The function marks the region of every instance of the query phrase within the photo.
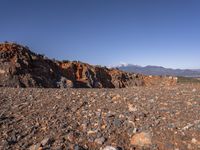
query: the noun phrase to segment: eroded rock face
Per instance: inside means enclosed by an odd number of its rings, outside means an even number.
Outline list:
[[[32,52],[26,47],[13,43],[2,43],[4,44],[0,44],[0,71],[1,69],[0,78],[0,85],[2,86],[17,87],[56,87],[56,82],[60,79],[60,75],[61,76],[59,67],[52,61],[48,59],[44,59],[44,57],[40,55],[38,55]]]
[[[109,69],[104,67],[94,66],[85,63],[77,62],[59,62],[59,66],[61,67],[63,76],[70,80],[74,83],[74,87],[78,87],[97,88],[121,88],[133,86],[142,86],[144,83],[134,74],[128,73],[115,69]]]
[[[177,81],[172,77],[156,77],[144,76],[139,74],[129,73],[115,69],[109,69],[105,67],[95,66],[80,62],[76,61],[71,62],[69,61],[55,61],[44,57],[44,56],[31,52],[28,47],[21,46],[15,43],[2,43],[0,46],[0,86],[17,87],[36,87],[59,88],[69,88],[73,87],[78,88],[122,88],[136,86],[140,86],[147,85],[145,86],[162,84],[165,85],[174,85]]]

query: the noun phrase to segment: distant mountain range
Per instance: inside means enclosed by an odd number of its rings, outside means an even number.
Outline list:
[[[142,67],[142,66],[127,64],[129,65],[120,65],[116,67],[119,68],[121,70],[129,72],[141,73],[147,75],[168,75],[175,76],[192,77],[200,77],[200,69],[176,69],[166,68],[159,66],[148,66]]]

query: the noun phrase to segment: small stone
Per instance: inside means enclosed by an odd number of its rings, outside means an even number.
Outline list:
[[[194,89],[193,88],[192,92],[196,92],[198,90]]]
[[[95,137],[88,137],[88,142],[89,142],[93,143],[95,139],[93,138]]]
[[[200,130],[200,124],[197,125],[198,130]]]
[[[117,100],[121,97],[120,96],[118,93],[117,95],[112,97],[112,100]]]
[[[68,139],[66,140],[70,140],[68,141],[73,142],[75,139],[74,133],[72,132],[70,132],[67,136],[66,138]]]
[[[156,101],[154,99],[150,99],[149,101],[150,103],[154,103]]]
[[[117,147],[116,150],[124,150],[120,147]]]
[[[74,147],[74,150],[86,150],[84,148],[76,144]]]
[[[138,110],[137,109],[135,106],[134,108],[132,104],[128,104],[128,108],[130,112],[134,112]]]
[[[41,141],[41,145],[43,146],[47,145],[51,143],[51,139],[50,138],[46,138]]]
[[[192,149],[192,145],[190,144],[188,144],[187,147],[188,149]]]
[[[31,146],[30,145],[29,150],[40,150],[42,148],[41,145],[42,144],[36,144]]]
[[[119,150],[117,148],[110,146],[106,146],[106,147],[101,150]]]
[[[189,123],[188,122],[187,126],[183,127],[183,130],[187,130],[194,126],[193,124]]]
[[[194,143],[195,145],[198,141],[194,138],[192,140],[193,145]]]
[[[137,132],[137,128],[133,127],[131,128],[129,128],[128,131],[127,131],[129,136],[131,136]]]
[[[151,138],[150,134],[145,132],[140,132],[142,133],[135,134],[131,139],[131,145],[140,146],[140,147],[147,146],[151,145]]]
[[[96,134],[97,132],[97,130],[90,130],[86,133],[89,135],[92,134]]]
[[[6,71],[1,69],[0,70],[0,74],[5,74]]]
[[[101,138],[102,137],[102,133],[98,132],[96,135],[97,138]]]
[[[57,99],[61,99],[62,97],[59,95],[56,96]]]
[[[81,127],[82,125],[82,130],[86,132],[87,130],[87,124],[82,124]]]
[[[113,122],[113,123],[115,127],[120,127],[122,123],[121,120],[115,118]]]
[[[106,139],[103,137],[95,139],[95,143],[99,144],[100,145],[104,144],[104,143]]]
[[[106,125],[102,125],[101,128],[104,129],[106,128]]]

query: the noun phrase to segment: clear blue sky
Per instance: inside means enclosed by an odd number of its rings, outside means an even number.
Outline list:
[[[71,60],[79,60],[93,64],[108,65],[115,65],[122,62],[140,65],[156,65],[175,68],[200,68],[200,0],[0,0],[1,7],[0,12],[0,41],[14,41],[28,46],[36,52],[44,54],[51,58]]]

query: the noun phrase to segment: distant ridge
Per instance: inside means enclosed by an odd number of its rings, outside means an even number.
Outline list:
[[[143,67],[141,66],[129,64],[125,65],[123,64],[116,67],[119,68],[119,69],[124,71],[131,72],[139,73],[147,75],[166,75],[175,76],[192,77],[200,77],[200,69],[177,69],[165,68],[161,66],[149,66],[151,65]]]

